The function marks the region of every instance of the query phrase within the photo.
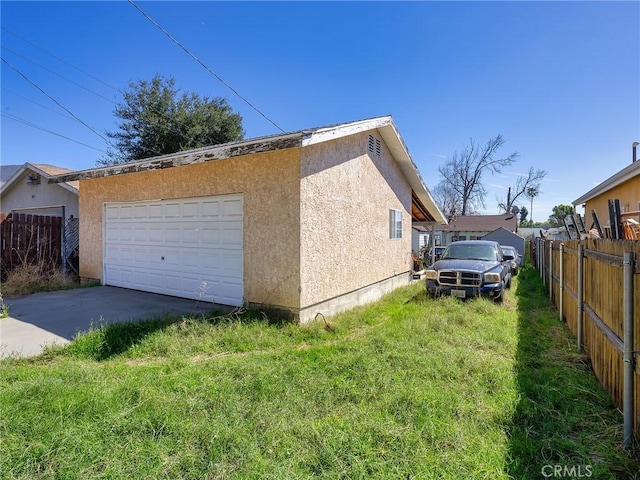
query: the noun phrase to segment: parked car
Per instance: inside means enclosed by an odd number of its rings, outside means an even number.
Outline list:
[[[519,271],[519,267],[520,267],[522,263],[522,259],[514,246],[510,246],[500,245],[504,253],[511,255],[514,257],[511,261],[511,270],[512,276],[517,276]]]
[[[439,260],[441,257],[443,253],[446,248],[445,246],[435,246],[424,253],[424,261],[425,265],[430,265],[435,262],[433,261],[432,260],[432,250],[434,254],[435,252],[435,261]]]
[[[489,297],[497,303],[503,303],[505,290],[511,287],[511,261],[515,258],[511,255],[503,252],[499,244],[494,241],[470,240],[454,242],[447,247],[439,260],[426,270],[426,289],[429,296],[436,297],[442,295],[450,295],[462,298],[471,298],[481,296]]]

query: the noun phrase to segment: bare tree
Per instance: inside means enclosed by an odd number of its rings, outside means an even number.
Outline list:
[[[437,205],[449,222],[456,216],[460,214],[461,206],[460,196],[458,194],[448,183],[442,181],[431,190]]]
[[[518,177],[514,188],[509,187],[508,194],[506,202],[502,200],[498,202],[498,207],[506,213],[510,213],[517,199],[523,196],[532,199],[529,192],[533,193],[535,190],[535,197],[539,192],[541,183],[547,174],[547,172],[539,169],[535,170],[531,166],[527,175]]]
[[[441,182],[454,191],[459,199],[460,210],[458,215],[467,215],[481,206],[484,207],[484,199],[487,193],[482,182],[482,175],[487,170],[493,173],[499,173],[503,167],[510,165],[518,158],[517,151],[504,158],[494,158],[498,149],[503,146],[505,142],[503,136],[499,135],[489,140],[485,146],[479,146],[471,139],[469,144],[460,153],[456,152],[452,158],[443,166],[438,169],[442,178]]]

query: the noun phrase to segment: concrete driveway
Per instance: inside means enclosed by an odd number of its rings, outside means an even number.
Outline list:
[[[46,345],[57,344],[63,345],[69,343],[77,333],[103,324],[125,322],[152,318],[166,314],[200,314],[208,312],[213,308],[212,304],[185,299],[108,286],[93,287],[42,293],[6,300],[10,317],[0,319],[0,357],[14,356],[25,357],[40,354]]]

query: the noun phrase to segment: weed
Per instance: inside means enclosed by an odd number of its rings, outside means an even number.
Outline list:
[[[3,291],[6,297],[30,294],[40,292],[66,289],[78,287],[78,283],[73,277],[63,274],[59,268],[51,268],[45,261],[33,264],[23,264],[16,267],[9,272],[6,280],[3,284]]]
[[[9,309],[8,305],[4,302],[4,299],[2,293],[0,293],[0,318],[5,318],[9,317]]]

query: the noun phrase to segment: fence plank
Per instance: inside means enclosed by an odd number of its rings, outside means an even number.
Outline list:
[[[11,269],[18,265],[40,262],[45,262],[54,267],[58,267],[61,263],[62,241],[62,218],[27,214],[9,214],[0,224],[0,272],[3,278]]]
[[[557,309],[562,302],[563,310],[560,315],[566,322],[568,327],[574,335],[578,335],[578,298],[577,294],[580,280],[578,276],[578,246],[581,245],[584,250],[582,279],[583,309],[582,339],[584,350],[591,360],[594,373],[619,409],[623,409],[624,364],[623,359],[623,317],[624,313],[623,292],[623,256],[625,252],[632,252],[635,257],[635,267],[633,271],[636,276],[633,289],[634,331],[633,351],[640,352],[640,262],[640,242],[636,241],[604,239],[565,240],[562,256],[564,289],[560,289],[559,283],[560,259],[560,250],[558,242],[553,243],[553,254],[549,265],[540,264],[541,274],[545,279],[549,273],[543,270],[549,267],[554,274],[547,277],[552,284],[549,288],[550,299]],[[640,368],[636,361],[634,372],[634,413],[633,428],[637,436],[640,431]],[[543,252],[549,252],[549,242],[542,241],[540,247]]]

